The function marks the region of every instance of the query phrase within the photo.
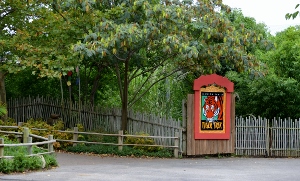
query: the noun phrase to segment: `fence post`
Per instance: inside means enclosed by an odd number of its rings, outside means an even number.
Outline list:
[[[27,143],[28,142],[29,134],[29,128],[25,127],[23,129],[23,143]]]
[[[32,153],[32,145],[28,145],[27,149],[28,153],[28,155],[31,155]],[[32,143],[32,137],[28,137],[28,141],[26,142],[31,143]]]
[[[119,147],[118,145],[118,150],[121,151],[122,151],[123,145],[122,147],[123,143],[123,130],[119,130],[118,143]]]
[[[16,135],[18,142],[21,143],[22,141],[22,136],[20,135]],[[18,127],[22,127],[23,123],[24,122],[18,122]]]
[[[270,136],[270,132],[269,132],[270,130],[272,134],[272,131],[269,129],[273,129],[269,127],[269,120],[265,119],[265,125],[266,139],[266,156],[269,157],[270,155],[270,139],[271,141]]]
[[[174,156],[176,158],[178,158],[179,148],[179,132],[175,132],[175,140],[174,144],[175,142]]]
[[[182,154],[186,155],[187,149],[187,104],[186,100],[182,100],[182,138],[181,142],[182,146]]]
[[[4,156],[4,146],[0,146],[0,158]],[[0,138],[0,144],[4,144],[4,138]]]
[[[78,139],[78,132],[77,134],[78,130],[78,127],[74,127],[73,137],[73,141],[77,141]],[[73,142],[73,146],[76,146],[78,144],[75,142]]]
[[[48,143],[48,152],[52,153],[54,149],[53,148],[53,143]],[[52,141],[53,139],[53,135],[49,135],[48,137],[48,141]]]

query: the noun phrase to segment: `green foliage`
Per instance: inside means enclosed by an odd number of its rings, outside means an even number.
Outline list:
[[[7,118],[5,121],[1,120],[0,121],[0,125],[3,126],[17,126],[16,122],[14,122],[16,121],[10,118]],[[14,139],[16,139],[14,134],[9,134],[8,137],[13,140]],[[12,131],[12,129],[10,128],[1,128],[2,131]],[[2,135],[4,135],[4,133],[0,133],[0,137]]]
[[[31,96],[38,96],[36,95],[47,97],[55,98],[59,98],[61,97],[60,88],[60,84],[59,79],[49,78],[41,78],[37,75],[33,75],[32,72],[35,69],[25,69],[24,71],[20,72],[17,74],[8,74],[5,79],[5,86],[9,88],[6,91],[6,95],[8,100],[14,98],[21,98]],[[65,90],[65,94],[67,93]]]
[[[273,68],[275,73],[279,76],[281,77],[292,78],[297,79],[295,80],[300,81],[300,55],[299,51],[300,45],[300,28],[298,27],[291,27],[279,33],[278,32],[275,38],[274,36],[274,41],[276,45],[276,49],[269,52],[268,55],[268,61],[267,63]]]
[[[245,115],[252,114],[252,115],[265,117],[270,119],[276,117],[280,117],[284,118],[288,117],[293,118],[299,118],[300,114],[298,110],[298,106],[300,103],[300,96],[296,90],[299,90],[300,86],[299,82],[294,79],[290,78],[285,78],[279,77],[273,74],[269,74],[264,77],[254,78],[250,78],[246,75],[240,75],[231,72],[230,74],[227,74],[228,78],[235,83],[235,92],[237,93],[236,106],[236,115]]]
[[[173,157],[173,154],[171,150],[165,149],[161,149],[155,152],[150,152],[143,150],[137,149],[131,148],[133,147],[124,146],[122,151],[119,151],[117,146],[103,145],[78,145],[74,147],[68,147],[66,150],[70,152],[78,153],[95,154],[114,155],[122,156],[147,157],[153,157],[168,158]]]
[[[114,136],[101,135],[89,134],[82,134],[84,135],[79,135],[81,136],[77,139],[81,141],[93,142],[110,143],[118,143],[118,137]],[[100,133],[108,133],[106,132],[102,129],[100,128],[101,129],[91,131],[91,132]]]
[[[229,66],[236,68],[240,71],[247,70],[256,65],[255,57],[247,52],[245,47],[255,44],[263,44],[267,46],[268,42],[264,41],[262,35],[254,33],[249,29],[238,29],[234,27],[228,19],[226,15],[229,11],[229,7],[222,4],[222,1],[199,1],[195,3],[191,1],[172,1],[164,2],[140,0],[141,1],[126,1],[119,3],[112,1],[106,1],[102,4],[86,3],[90,6],[84,6],[80,5],[76,2],[72,2],[68,4],[60,4],[61,10],[68,14],[70,19],[82,14],[87,18],[92,25],[87,34],[83,35],[83,40],[74,45],[73,49],[81,58],[83,63],[87,60],[92,62],[100,67],[104,67],[114,71],[115,78],[116,78],[123,110],[122,119],[122,129],[127,130],[127,109],[132,107],[157,83],[172,75],[185,69],[189,71],[197,72],[198,74],[215,72],[220,69],[225,63]],[[131,89],[130,85],[138,78],[140,78],[135,89]],[[165,109],[170,109],[169,106],[173,102],[168,102]],[[87,14],[93,15],[92,21]],[[213,11],[219,7],[222,11]],[[223,65],[219,61],[224,60]]]
[[[155,142],[153,138],[148,138],[146,137],[150,135],[148,134],[143,132],[139,132],[139,133],[134,134],[142,137],[135,137],[127,136],[124,142],[126,144],[132,144],[147,145],[155,145]],[[134,145],[133,148],[133,149],[142,150],[140,151],[155,152],[160,150],[163,148],[156,146],[142,146]]]
[[[13,160],[9,159],[0,159],[0,172],[5,173],[10,173],[14,171]]]
[[[246,115],[251,114],[255,116],[260,116],[268,118],[279,117],[299,118],[300,116],[298,109],[298,105],[300,104],[300,97],[297,90],[300,88],[300,65],[299,53],[300,35],[300,31],[299,27],[290,27],[270,38],[275,44],[277,48],[266,52],[259,50],[256,51],[256,56],[265,63],[268,65],[268,73],[262,77],[254,77],[248,74],[239,74],[235,72],[229,72],[225,75],[235,83],[235,91],[237,96],[236,103],[236,115]]]
[[[287,13],[285,16],[285,17],[287,20],[292,18],[293,19],[294,19],[298,16],[299,12],[300,11],[296,11],[292,13]],[[298,8],[300,4],[296,4],[295,9],[297,9]]]
[[[156,84],[139,100],[132,107],[133,110],[146,113],[150,113],[156,115],[168,118],[171,117],[175,119],[182,119],[182,99],[186,99],[186,95],[191,91],[191,87],[184,85],[187,84],[185,75],[181,75],[181,73],[177,73]],[[138,79],[133,82],[129,88],[130,93],[132,88],[134,90],[144,81]]]
[[[130,155],[141,156],[145,155],[147,156],[154,155],[159,156],[160,154],[164,155],[163,153],[167,151],[162,148],[157,146],[125,146],[122,152],[118,151],[116,146],[104,145],[93,146],[81,144],[75,147],[69,147],[66,149],[67,151],[78,152],[86,152],[98,154],[107,154],[126,155]],[[90,135],[84,135],[79,139],[82,141],[96,142],[107,143],[117,143],[117,137],[112,136]],[[154,139],[150,138],[143,138],[145,137],[138,138],[130,137],[126,137],[124,144],[130,144],[151,145],[155,145],[155,143]],[[150,136],[147,134],[142,132],[140,133],[136,133],[137,135],[142,136]],[[101,147],[101,149],[98,148]]]
[[[12,159],[3,159],[5,158],[0,159],[0,173],[1,173],[22,172],[30,170],[37,170],[42,168],[42,166],[43,162],[42,162],[41,158],[40,158],[36,156],[24,156],[28,153],[26,147],[5,147],[4,150],[5,155],[14,156],[14,158]],[[43,155],[45,159],[46,163],[46,168],[57,166],[57,162],[54,156],[52,155]],[[38,153],[44,152],[44,151],[36,146],[33,146],[33,153]],[[15,144],[18,142],[16,141],[10,140],[5,137],[4,136],[5,142],[5,144]]]
[[[57,121],[53,126],[49,125],[44,121],[41,119],[29,119],[25,124],[24,122],[23,127],[28,127],[30,130],[32,134],[34,134],[48,138],[47,137],[52,134],[55,139],[69,140],[73,139],[73,134],[71,133],[67,133],[56,131],[53,130],[63,130],[64,128],[64,124],[62,120]],[[53,145],[55,149],[61,149],[71,145],[73,144],[69,142],[65,142],[59,143],[61,142],[55,142]],[[83,131],[84,129],[82,125],[80,124],[75,125],[77,126],[79,131]],[[29,128],[33,128],[46,129],[44,130],[33,130]],[[65,131],[72,131],[74,130],[68,129]]]
[[[72,31],[72,34],[70,33],[68,23],[64,21],[63,17],[59,14],[51,10],[51,4],[47,1],[42,0],[30,1],[24,3],[17,1],[12,1],[8,2],[5,0],[0,2],[0,6],[6,13],[2,13],[3,18],[0,24],[1,37],[0,46],[1,57],[3,57],[5,61],[0,67],[1,70],[11,73],[16,73],[29,67],[34,67],[35,69],[34,73],[40,74],[42,76],[55,77],[59,77],[60,70],[64,71],[68,70],[73,66],[76,59],[71,59],[73,54],[67,49],[70,42],[76,43],[75,37],[78,31]],[[63,31],[57,31],[62,27]],[[66,32],[62,34],[61,32]]]
[[[141,157],[145,156],[156,157],[172,157],[173,155],[171,151],[170,150],[155,146],[154,147],[148,146],[123,146],[123,150],[119,151],[117,146],[109,145],[103,145],[83,144],[78,144],[75,146],[70,146],[66,148],[63,149],[70,152],[80,153],[95,154],[117,155],[120,156],[132,156]],[[95,142],[108,143],[117,143],[117,137],[111,136],[88,135],[85,135],[80,138],[80,140],[85,141]],[[139,138],[127,137],[125,141],[124,140],[124,144],[140,144],[155,145],[155,143],[153,139],[149,138]],[[147,134],[143,133],[138,133],[138,135],[143,136],[148,136]],[[96,132],[98,131],[93,131]],[[104,131],[99,131],[102,132]]]
[[[3,116],[7,114],[7,111],[6,104],[2,103],[0,103],[0,116]]]
[[[3,125],[8,126],[17,126],[16,121],[10,118],[6,119],[4,122],[4,120],[0,120],[0,125],[2,125],[5,126]]]
[[[82,94],[78,96],[74,93],[73,88],[77,91],[78,87],[66,87],[64,82],[64,92],[69,88],[75,99],[108,106],[117,106],[127,110],[127,106],[130,108],[146,110],[149,104],[148,110],[152,110],[156,114],[181,118],[181,101],[189,90],[192,84],[179,83],[176,75],[194,72],[196,78],[203,73],[210,73],[220,71],[224,74],[228,70],[235,70],[242,71],[257,65],[250,47],[263,44],[269,46],[268,42],[264,40],[265,36],[251,27],[240,25],[244,22],[254,26],[249,19],[242,19],[232,22],[228,16],[230,9],[219,1],[211,1],[201,0],[196,2],[190,1],[149,1],[145,0],[131,1],[113,1],[109,0],[99,1],[66,1],[56,1],[52,2],[41,0],[22,3],[13,1],[9,5],[2,0],[0,6],[8,10],[10,5],[15,8],[16,12],[7,14],[0,23],[1,31],[0,52],[11,52],[11,54],[1,54],[7,61],[1,66],[1,70],[13,73],[24,71],[24,80],[8,76],[7,81],[11,88],[7,97],[32,94],[59,96],[58,80],[53,79],[42,85],[40,81],[45,81],[41,78],[36,82],[36,76],[60,77],[64,79],[64,74],[79,64],[81,71]],[[4,27],[10,24],[15,31],[12,37]],[[28,21],[28,14],[37,17]],[[176,86],[168,86],[176,82]],[[21,66],[15,66],[17,62]],[[168,82],[167,87],[163,84]]]
[[[43,155],[46,162],[46,163],[45,167],[48,168],[54,167],[58,166],[58,163],[55,157],[51,155],[49,155],[45,154],[47,155]]]

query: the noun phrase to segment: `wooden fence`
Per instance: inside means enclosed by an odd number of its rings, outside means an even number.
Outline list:
[[[0,133],[9,134],[20,135],[23,139],[23,143],[13,144],[5,144],[3,138],[0,138],[0,158],[14,158],[14,156],[4,156],[4,147],[13,147],[26,146],[27,148],[27,152],[28,152],[26,156],[35,156],[54,153],[53,144],[54,142],[55,144],[56,140],[54,140],[52,135],[49,135],[48,138],[45,138],[37,135],[31,134],[30,133],[28,128],[24,128],[22,133],[13,131],[1,131],[0,129]],[[34,146],[35,145],[48,145],[48,147],[47,152],[41,152],[34,154],[33,154],[32,150],[32,146]],[[40,142],[32,142],[32,137],[38,138],[44,140]],[[9,128],[18,129],[18,126],[0,126],[0,128]]]
[[[240,117],[236,117],[235,122],[235,155],[263,156],[291,156],[300,157],[300,120],[282,119],[277,119],[269,120],[259,117],[250,116],[245,118]],[[32,97],[10,100],[7,102],[8,108],[9,116],[19,122],[25,122],[31,118],[41,118],[45,120],[53,113],[61,115],[62,119],[69,128],[74,127],[79,123],[83,125],[86,131],[101,131],[118,134],[121,124],[121,109],[116,109],[104,110],[98,107],[92,107],[87,104],[78,105],[77,103],[71,104],[67,103],[62,105],[60,100],[41,97],[32,98]],[[152,136],[171,137],[175,137],[175,132],[179,132],[179,141],[180,153],[184,153],[184,148],[188,140],[182,132],[186,128],[182,128],[181,121],[176,120],[169,118],[148,114],[143,114],[129,111],[128,116],[128,134],[135,134],[139,132],[147,133]],[[157,144],[170,146],[174,145],[174,139],[167,139],[154,138]]]
[[[110,133],[117,133],[121,128],[121,109],[103,109],[97,106],[93,106],[86,104],[71,103],[66,101],[63,103],[58,99],[54,99],[47,97],[28,97],[26,98],[14,99],[7,101],[8,112],[8,116],[19,122],[25,122],[31,118],[40,118],[46,121],[50,116],[50,114],[55,114],[60,115],[60,117],[64,122],[66,127],[71,128],[75,127],[78,124],[82,124],[86,131],[98,131]],[[127,134],[136,134],[141,132],[146,133],[152,136],[169,137],[175,137],[175,132],[179,132],[180,141],[182,138],[182,132],[181,121],[172,118],[168,118],[151,114],[141,113],[130,111],[128,113],[128,123]],[[165,139],[155,138],[156,143],[169,146],[174,145],[174,139]],[[182,144],[180,144],[180,150],[182,150]]]
[[[265,155],[267,150],[267,138],[268,120],[260,118],[260,116],[257,120],[255,117],[248,117],[244,118],[240,117],[236,117],[236,135],[235,154],[238,155],[251,155],[256,156],[261,155]]]
[[[235,154],[238,155],[261,156],[288,157],[300,157],[300,120],[285,119],[275,118],[271,120],[259,117],[249,116],[251,117],[244,118],[240,117],[236,118],[236,137]]]
[[[19,135],[23,137],[23,143],[17,144],[4,144],[4,139],[0,137],[0,158],[11,158],[14,156],[4,156],[4,147],[7,146],[13,147],[20,146],[28,146],[28,156],[32,156],[44,154],[49,154],[53,153],[53,143],[57,141],[58,142],[72,142],[74,147],[78,143],[89,144],[110,145],[117,146],[120,151],[123,149],[123,146],[138,146],[155,147],[159,147],[170,148],[174,149],[174,157],[177,158],[179,157],[179,133],[177,132],[175,133],[175,137],[148,136],[146,135],[134,135],[124,134],[122,130],[117,134],[98,133],[94,132],[82,132],[78,131],[78,127],[74,127],[73,131],[53,130],[54,132],[67,133],[73,134],[73,139],[69,140],[57,139],[53,140],[53,136],[51,135],[48,136],[48,139],[37,135],[31,134],[29,128],[23,126],[23,133],[12,131],[2,131],[1,128],[9,128],[18,129],[18,126],[0,126],[0,133],[8,134],[12,134]],[[155,138],[164,139],[174,139],[174,145],[170,146],[166,145],[152,144],[141,144],[123,143],[124,138],[128,138],[128,137],[152,139],[157,139]],[[118,137],[118,143],[97,142],[83,141],[78,141],[79,135],[92,135],[105,136]],[[32,145],[42,145],[44,144],[48,144],[48,152],[45,152],[36,154],[32,154]],[[45,140],[42,142],[38,142],[32,143],[32,137],[33,137]],[[45,131],[45,129],[31,128],[32,129],[40,131]]]

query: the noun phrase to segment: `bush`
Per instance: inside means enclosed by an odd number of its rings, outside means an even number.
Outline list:
[[[116,143],[118,142],[118,138],[115,136],[98,135],[90,134],[83,134],[85,135],[80,135],[80,138],[79,136],[78,140],[83,141],[94,142],[111,143]],[[105,130],[100,129],[99,130],[95,130],[90,132],[101,133],[108,133],[104,131]]]
[[[238,96],[236,103],[236,115],[243,116],[250,114],[256,116],[260,116],[271,119],[275,117],[289,117],[293,119],[300,117],[300,113],[298,110],[298,106],[300,103],[300,96],[297,90],[300,90],[300,83],[292,78],[285,78],[279,77],[274,74],[269,74],[264,77],[260,77],[251,79],[250,80],[249,75],[243,74],[238,74],[234,72],[227,73],[227,75],[231,81],[235,82],[235,91]]]
[[[78,153],[104,154],[112,155],[125,156],[133,156],[140,157],[144,156],[155,157],[172,157],[173,155],[171,150],[165,149],[159,146],[140,146],[136,145],[128,146],[123,146],[122,152],[118,150],[118,146],[110,145],[94,145],[90,144],[88,145],[80,144],[76,145],[78,146],[72,147],[74,146],[67,147],[66,151]],[[144,137],[126,137],[124,144],[130,144],[151,145],[155,145],[155,141],[151,138],[147,138],[149,135],[143,132],[139,132],[141,133],[135,133],[140,136],[146,136]],[[86,141],[92,141],[106,143],[117,143],[117,137],[111,136],[88,135],[86,135],[81,138]]]
[[[5,126],[3,125],[8,126],[17,126],[16,121],[14,119],[8,118],[4,121],[2,120],[0,120],[0,125],[2,125]],[[4,129],[0,129],[3,130],[7,130],[10,128],[6,128]]]
[[[78,145],[76,146],[69,147],[65,150],[67,151],[77,153],[82,153],[101,154],[110,155],[127,156],[144,157],[142,156],[154,157],[165,158],[169,158],[173,157],[173,155],[172,150],[166,149],[160,149],[159,151],[153,152],[149,152],[144,150],[136,149],[132,148],[134,147],[124,146],[122,151],[119,151],[117,146],[107,145]]]
[[[48,154],[44,155],[44,158],[46,163],[45,168],[49,168],[58,166],[58,163],[54,156],[50,155],[46,155]]]
[[[150,138],[147,138],[148,135],[149,137],[149,134],[143,132],[139,132],[134,135],[145,136],[145,137],[126,137],[125,142],[123,143],[128,144],[133,144],[150,145],[155,145],[155,143],[154,139]],[[134,149],[143,150],[141,151],[155,152],[161,150],[162,148],[158,146],[136,146],[137,145],[133,146]]]
[[[43,162],[40,157],[36,156],[24,156],[28,153],[26,147],[22,147],[18,146],[20,147],[5,147],[4,150],[5,155],[14,156],[14,158],[12,159],[3,159],[5,158],[0,159],[0,171],[1,173],[22,172],[30,170],[37,170],[42,168],[43,166]],[[44,155],[45,161],[46,162],[45,167],[48,168],[55,166],[57,166],[57,162],[54,156],[52,155]],[[33,153],[44,152],[44,151],[39,148],[35,146],[33,146]],[[4,137],[5,141],[6,144],[10,144],[17,143],[16,141],[12,141],[7,138],[8,137]]]
[[[64,124],[62,120],[57,121],[53,126],[52,126],[48,124],[44,121],[42,119],[38,119],[34,120],[35,119],[29,119],[25,124],[24,122],[23,127],[28,127],[30,130],[32,134],[34,134],[48,138],[47,137],[52,134],[55,139],[68,140],[72,140],[73,138],[73,134],[71,133],[67,133],[55,131],[53,130],[63,130],[64,128]],[[53,145],[55,149],[62,149],[72,145],[72,143],[70,142],[57,142]],[[77,126],[79,131],[84,131],[84,129],[82,125],[80,124],[75,125]],[[30,128],[46,129],[44,130],[34,130]],[[72,131],[71,129],[67,129],[66,131]]]
[[[0,159],[0,172],[5,173],[10,173],[14,171],[13,160],[11,159]]]

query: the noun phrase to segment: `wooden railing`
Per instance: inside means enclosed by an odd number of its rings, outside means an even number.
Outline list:
[[[156,147],[173,148],[174,150],[174,157],[177,158],[179,157],[179,132],[176,132],[174,137],[151,136],[133,135],[124,134],[122,130],[120,130],[118,134],[110,134],[91,132],[82,132],[78,131],[78,127],[74,127],[74,131],[71,131],[53,130],[55,131],[63,133],[71,133],[73,134],[73,138],[72,140],[68,140],[56,139],[56,141],[61,142],[72,142],[74,147],[78,143],[91,144],[108,145],[112,145],[117,146],[120,151],[123,149],[123,146],[141,146]],[[156,145],[142,144],[127,144],[123,142],[123,137],[145,138],[149,138],[168,139],[174,139],[174,145],[172,146],[164,145],[160,145],[154,144]],[[80,141],[78,140],[79,134],[86,135],[90,135],[109,136],[118,137],[118,143],[110,143],[96,142]]]
[[[179,157],[179,138],[180,140],[179,132],[176,132],[174,137],[151,136],[137,135],[132,135],[124,134],[122,130],[117,134],[95,133],[97,132],[82,132],[78,131],[78,127],[74,127],[73,131],[53,130],[53,132],[68,133],[74,134],[73,135],[73,139],[71,140],[55,139],[54,141],[61,142],[72,142],[74,147],[78,143],[90,144],[109,145],[117,146],[120,151],[123,149],[123,146],[141,146],[156,147],[173,148],[174,150],[174,157],[177,158]],[[47,139],[46,141],[42,142],[33,143],[29,144],[30,143],[16,144],[10,144],[15,146],[17,145],[20,146],[28,146],[28,149],[30,149],[29,146],[31,145],[48,144],[46,143],[52,144],[51,145],[50,149],[48,146],[48,152],[47,152],[43,154],[52,153],[53,151],[53,141],[53,137],[51,134],[51,138],[45,138],[37,135],[29,134],[29,129],[25,127],[23,133],[22,133],[7,131],[0,131],[0,133],[5,133],[9,134],[14,133],[19,135],[23,135],[23,137],[29,137],[28,141],[32,141],[32,137],[35,137],[41,139]],[[150,138],[155,139],[153,138],[162,139],[173,139],[174,141],[174,145],[170,146],[169,145],[157,144],[153,145],[147,144],[127,144],[123,142],[124,138],[125,137],[146,138]],[[85,135],[111,136],[118,137],[118,143],[111,143],[95,142],[83,141],[79,141],[78,138],[80,134]],[[15,127],[0,126],[0,130],[2,128],[18,128],[17,126]],[[9,145],[7,144],[0,144],[0,152],[1,150],[1,146],[3,147]],[[46,129],[30,128],[36,130],[44,131]],[[31,150],[28,150],[29,155],[33,154],[29,152]],[[24,143],[24,138],[23,141]],[[1,153],[0,156],[1,158]]]
[[[13,147],[26,146],[27,148],[27,155],[25,156],[35,156],[39,155],[50,154],[54,153],[53,144],[54,143],[57,141],[53,139],[53,135],[49,135],[48,138],[45,138],[37,135],[31,134],[29,133],[29,129],[25,127],[24,126],[22,134],[21,132],[7,131],[1,131],[0,129],[0,133],[8,134],[12,134],[19,135],[19,139],[21,136],[23,139],[23,143],[13,144],[5,144],[4,142],[4,138],[0,138],[0,158],[12,158],[15,156],[4,156],[4,147]],[[32,152],[32,147],[35,145],[44,145],[47,144],[48,146],[47,152],[42,152],[34,154]],[[32,143],[32,137],[38,138],[43,140],[45,141],[40,142],[36,142]],[[17,126],[0,126],[0,128],[12,128],[16,129],[19,127]]]

